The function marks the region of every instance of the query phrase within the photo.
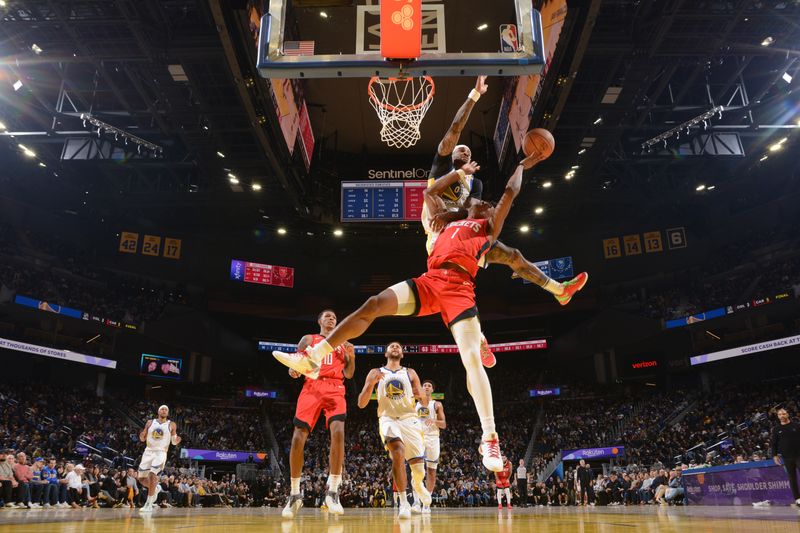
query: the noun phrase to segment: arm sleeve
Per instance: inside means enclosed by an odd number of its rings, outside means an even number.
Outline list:
[[[440,155],[437,153],[434,158],[431,169],[431,172],[429,177],[435,179],[443,176],[451,171],[452,167],[451,153],[444,156]]]
[[[473,177],[471,191],[469,196],[473,198],[482,199],[483,187],[482,182],[478,177]]]

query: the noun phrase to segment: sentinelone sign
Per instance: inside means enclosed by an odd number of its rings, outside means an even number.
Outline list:
[[[697,365],[725,359],[749,355],[756,353],[778,349],[793,346],[800,346],[800,335],[797,335],[764,342],[696,356],[690,358],[691,365]]]

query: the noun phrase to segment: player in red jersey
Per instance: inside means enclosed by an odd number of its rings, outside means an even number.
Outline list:
[[[456,341],[467,376],[467,387],[473,399],[482,427],[481,451],[484,466],[491,471],[502,471],[502,464],[499,440],[495,427],[491,386],[481,361],[480,348],[482,334],[474,295],[474,278],[479,269],[479,262],[497,241],[514,199],[520,191],[523,170],[531,167],[536,162],[535,157],[528,157],[519,164],[507,183],[503,194],[496,207],[482,200],[471,201],[467,218],[447,225],[438,238],[428,258],[428,271],[419,277],[399,283],[368,299],[360,308],[345,319],[322,341],[312,348],[289,354],[274,350],[273,355],[284,364],[308,376],[313,376],[323,358],[339,344],[363,334],[375,319],[384,316],[419,316],[440,314]],[[459,179],[459,172],[453,171],[444,178],[438,180],[425,190],[425,199],[433,208],[441,192]]]
[[[495,472],[496,484],[497,492],[498,510],[502,509],[502,497],[505,495],[508,510],[512,509],[510,485],[510,478],[512,474],[512,465],[506,456],[502,456],[503,464],[503,469],[499,472]]]
[[[338,491],[341,480],[344,457],[344,426],[346,415],[346,408],[344,378],[353,378],[355,363],[353,347],[349,342],[341,342],[322,359],[314,374],[306,376],[303,388],[298,398],[290,454],[291,488],[289,498],[283,511],[283,518],[293,518],[303,506],[300,485],[304,461],[304,448],[310,432],[314,427],[321,413],[325,411],[326,425],[330,429],[331,438],[328,486],[325,502],[330,513],[343,515],[343,509],[339,500]],[[302,351],[323,342],[337,324],[337,318],[334,311],[327,309],[318,314],[320,333],[305,335],[298,344],[298,350]],[[294,378],[298,378],[302,375],[291,368],[288,373]]]

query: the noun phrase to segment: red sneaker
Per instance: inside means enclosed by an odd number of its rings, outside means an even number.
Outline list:
[[[482,336],[481,341],[480,349],[481,361],[484,367],[489,368],[493,368],[496,364],[496,359],[490,347],[486,338]]]
[[[567,305],[571,300],[574,295],[584,287],[588,280],[588,275],[586,272],[582,272],[571,280],[563,283],[564,287],[564,291],[562,295],[555,295],[555,297],[561,306]]]
[[[507,507],[508,510],[512,510],[512,505],[510,504],[508,504]]]
[[[502,510],[503,508],[502,504],[499,504],[498,506],[498,510]]]

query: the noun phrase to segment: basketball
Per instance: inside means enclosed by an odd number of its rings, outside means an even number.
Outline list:
[[[547,159],[553,152],[555,148],[555,141],[552,135],[548,130],[541,128],[536,128],[527,132],[523,140],[522,147],[524,154],[527,156],[538,154],[540,160]]]

